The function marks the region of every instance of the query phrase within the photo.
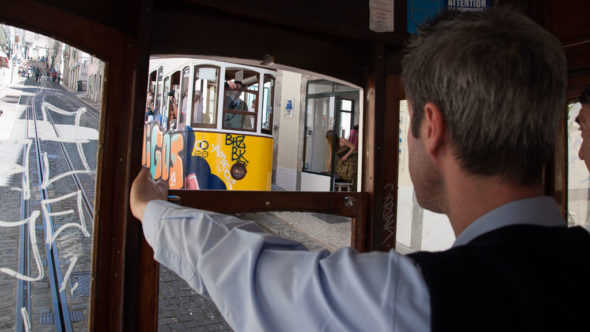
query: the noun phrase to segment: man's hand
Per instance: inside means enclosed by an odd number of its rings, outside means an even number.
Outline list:
[[[149,201],[158,199],[163,200],[167,200],[168,189],[167,188],[166,183],[160,180],[157,182],[152,179],[149,169],[143,167],[132,184],[130,194],[130,207],[133,215],[142,222],[143,220],[144,212],[147,204]]]

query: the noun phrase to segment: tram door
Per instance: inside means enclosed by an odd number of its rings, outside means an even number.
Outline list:
[[[353,190],[353,181],[344,181],[337,171],[339,143],[340,138],[350,140],[353,127],[358,125],[359,113],[358,109],[359,91],[339,84],[327,81],[308,82],[306,117],[305,124],[305,150],[301,186],[301,191],[333,191],[335,182],[345,182],[349,183],[347,190]],[[358,168],[358,164],[351,166]]]

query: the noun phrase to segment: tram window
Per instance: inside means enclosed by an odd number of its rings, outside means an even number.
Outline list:
[[[223,111],[223,129],[232,129],[252,131],[256,131],[257,109],[251,105],[257,105],[257,101],[259,80],[259,74],[253,71],[233,68],[227,68],[225,75],[225,83]]]
[[[352,126],[352,101],[350,100],[342,99],[340,102],[340,114],[339,129],[340,137],[350,138],[350,133]]]
[[[171,87],[167,95],[168,103],[168,123],[167,127],[169,130],[173,130],[177,128],[178,116],[178,105],[180,86],[180,71],[176,71],[171,75],[170,79],[171,83]]]
[[[422,250],[430,251],[443,250],[450,248],[455,239],[455,236],[446,215],[431,212],[420,207],[415,196],[414,188],[409,175],[408,160],[407,138],[410,133],[410,125],[407,101],[400,101],[399,130],[399,136],[398,191],[396,245],[396,251],[403,253],[407,253]]]
[[[184,129],[186,122],[186,116],[188,105],[188,94],[189,90],[190,72],[190,68],[187,66],[183,68],[182,74],[179,103],[179,108],[180,112],[178,122],[178,129]]]
[[[155,93],[157,86],[157,73],[155,70],[150,73],[149,77],[148,86],[148,92],[146,98],[145,121],[153,121],[154,115],[154,105]]]
[[[580,112],[581,104],[578,102],[568,104],[568,117],[567,122],[568,144],[568,158],[567,162],[568,166],[568,177],[567,222],[568,226],[584,226],[590,229],[590,215],[589,211],[590,205],[590,178],[584,161],[579,158],[578,152],[582,143],[582,138],[580,134],[579,125],[575,120]]]
[[[156,88],[154,92],[155,96],[155,105],[154,118],[156,121],[160,121],[162,112],[161,108],[162,106],[162,87],[163,71],[163,67],[159,67],[158,69],[157,76],[157,84]]]
[[[273,111],[274,94],[275,78],[269,75],[264,75],[263,95],[262,106],[262,132],[265,133],[270,134],[272,133]]]
[[[192,120],[191,125],[195,127],[215,127],[216,125],[219,76],[219,68],[210,66],[195,66],[194,83]]]
[[[162,105],[162,110],[160,119],[160,124],[162,129],[167,129],[168,118],[169,112],[168,92],[170,91],[170,79],[171,78],[167,77],[164,80],[164,87],[161,93],[162,99],[163,100]]]
[[[22,40],[9,46],[12,68],[0,68],[1,85],[6,84],[0,88],[0,195],[2,203],[0,210],[0,313],[0,331],[85,331],[89,329],[91,270],[93,251],[93,230],[102,228],[94,224],[96,181],[99,145],[99,128],[104,91],[105,63],[91,55],[52,38],[19,28],[0,24],[0,35],[6,32],[7,41]],[[56,76],[39,75],[46,68]],[[94,35],[89,31],[88,38],[100,38]],[[85,93],[74,92],[81,86]]]

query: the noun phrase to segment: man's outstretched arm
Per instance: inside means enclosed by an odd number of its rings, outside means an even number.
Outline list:
[[[131,192],[131,203],[134,215],[143,220],[143,228],[146,239],[153,248],[155,259],[181,276],[199,293],[212,299],[230,325],[237,331],[332,331],[389,330],[424,331],[429,329],[430,319],[429,295],[421,274],[412,261],[394,252],[360,254],[348,247],[333,253],[326,251],[308,252],[301,244],[262,232],[255,224],[232,216],[178,206],[165,201],[166,190],[150,178],[148,170],[142,170],[133,184]]]

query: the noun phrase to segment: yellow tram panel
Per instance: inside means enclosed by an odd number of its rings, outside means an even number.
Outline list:
[[[269,137],[265,137],[242,134],[223,133],[194,131],[194,141],[191,156],[199,156],[205,159],[210,166],[211,174],[216,176],[224,182],[227,190],[271,190],[272,172],[273,139]],[[232,175],[231,169],[236,163],[240,163],[244,165],[246,170],[245,176],[239,180],[235,179]]]

